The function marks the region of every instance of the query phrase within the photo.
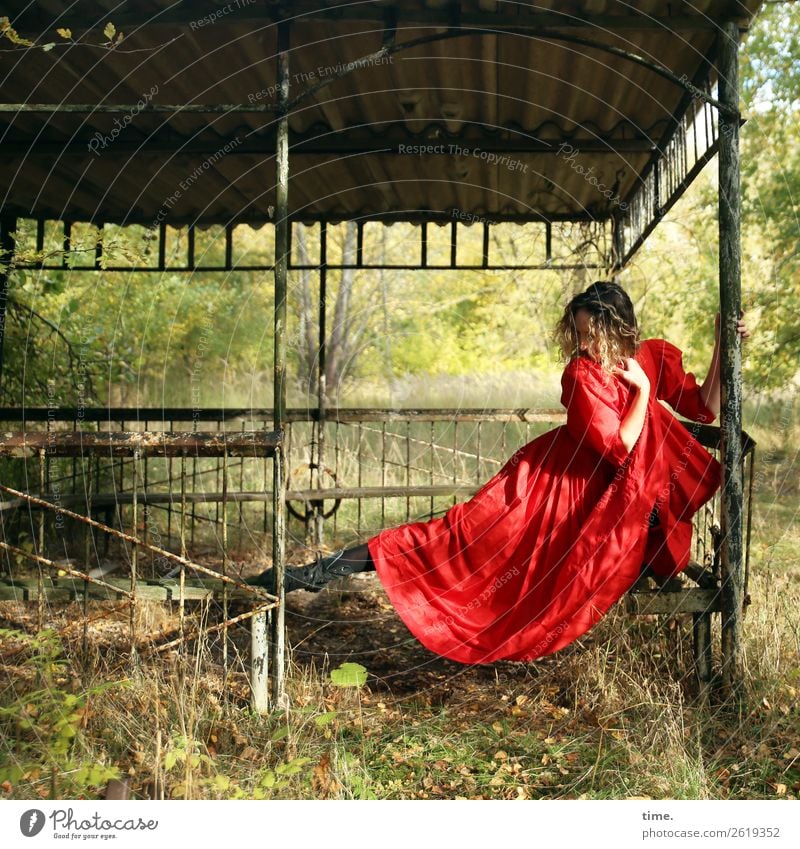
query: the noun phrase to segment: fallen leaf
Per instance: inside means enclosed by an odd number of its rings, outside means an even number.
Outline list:
[[[320,798],[328,798],[335,790],[338,784],[331,774],[330,767],[330,755],[326,752],[321,757],[317,765],[313,768],[312,775],[312,787]]]

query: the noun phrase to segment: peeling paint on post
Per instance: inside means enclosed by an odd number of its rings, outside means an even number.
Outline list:
[[[262,714],[267,712],[269,708],[268,677],[268,653],[266,649],[268,644],[267,612],[254,614],[251,618],[250,630],[251,636],[251,700],[253,709],[258,713]],[[269,611],[273,613],[277,611]]]
[[[719,251],[721,335],[721,450],[723,470],[722,497],[722,682],[727,695],[736,697],[743,679],[742,658],[743,571],[742,542],[743,489],[742,470],[742,408],[741,341],[736,328],[741,309],[740,184],[738,63],[739,29],[734,22],[726,22],[720,30],[718,56],[719,100],[723,107],[719,120]]]
[[[283,21],[278,24],[277,71],[279,116],[276,145],[275,262],[274,350],[274,429],[284,434],[286,420],[286,370],[287,270],[289,243],[288,196],[289,162],[289,130],[288,121],[289,83],[289,22]],[[273,470],[273,560],[274,592],[280,601],[278,607],[272,611],[271,624],[272,677],[271,696],[273,707],[282,707],[286,704],[285,683],[284,585],[285,557],[285,459],[283,446],[279,445],[275,455]]]

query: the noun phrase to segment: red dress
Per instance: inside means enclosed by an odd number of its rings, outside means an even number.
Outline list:
[[[679,573],[689,561],[692,516],[719,487],[720,466],[658,399],[663,399],[684,416],[698,422],[711,422],[715,416],[703,405],[694,375],[683,372],[681,351],[664,340],[644,340],[635,357],[650,379],[651,392],[643,431],[629,453],[619,438],[619,423],[632,399],[629,387],[586,356],[575,357],[562,375],[562,404],[567,408],[567,422],[519,449],[470,501],[453,506],[442,518],[384,530],[367,543],[379,577],[399,615],[416,638],[435,653],[465,663],[488,663],[500,659],[529,660],[557,651],[587,632],[636,581],[645,562],[664,575]],[[651,528],[651,512],[657,507],[659,524]]]

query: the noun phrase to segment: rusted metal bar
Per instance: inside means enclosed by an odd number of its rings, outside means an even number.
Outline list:
[[[234,434],[222,432],[138,432],[128,431],[68,432],[64,431],[46,434],[34,432],[0,432],[0,457],[34,457],[41,450],[52,456],[69,456],[106,455],[115,457],[132,456],[138,451],[141,457],[177,457],[181,456],[216,457],[227,451],[229,456],[244,457],[268,456],[277,449],[280,439],[278,433],[238,432]]]
[[[133,492],[119,492],[117,493],[100,493],[94,496],[91,501],[92,507],[98,509],[133,503]],[[270,502],[273,494],[269,491],[245,491],[241,492],[228,492],[225,497],[228,503],[249,502]],[[137,501],[143,505],[171,504],[174,499],[174,494],[167,492],[140,492]],[[223,500],[223,492],[186,492],[185,497],[187,503],[195,504],[199,503],[220,504]],[[88,504],[86,495],[59,495],[57,500],[49,497],[41,500],[49,506],[82,506]],[[0,502],[0,512],[18,509],[26,504],[23,500],[17,499],[12,501]],[[193,517],[197,521],[207,520],[209,518],[199,514]],[[38,505],[30,505],[38,509]]]
[[[455,270],[476,271],[557,270],[562,271],[601,270],[605,267],[602,263],[508,263],[485,265],[472,263],[456,264],[429,264],[424,267],[428,270]],[[193,267],[182,265],[171,265],[162,269],[156,266],[120,265],[108,264],[104,270],[108,272],[160,272],[167,270],[178,273],[197,272],[219,272],[229,270],[223,265],[205,265],[197,264]],[[368,263],[360,265],[352,264],[332,263],[328,265],[328,270],[385,270],[396,271],[400,270],[419,271],[420,265],[407,263],[393,264]],[[238,272],[274,272],[274,265],[251,265],[243,264],[236,267]],[[18,268],[32,268],[48,270],[63,270],[63,266],[54,264],[32,263],[20,263]],[[70,270],[77,271],[96,271],[94,265],[74,264]],[[291,270],[316,270],[316,266],[292,264]],[[518,223],[530,223],[526,220]],[[263,222],[254,222],[255,226]]]
[[[44,451],[40,449],[38,453],[39,463],[39,491],[40,497],[44,496],[45,483],[44,464],[45,456]],[[44,513],[40,513],[38,520],[38,551],[41,557],[45,551],[44,526]],[[43,592],[40,593],[37,603],[37,629],[40,633],[44,627],[44,601]],[[40,568],[37,575],[38,587],[41,592],[43,576],[41,568]]]
[[[130,586],[131,597],[129,622],[130,626],[131,652],[132,660],[136,655],[136,612],[137,602],[136,593],[138,574],[138,558],[139,546],[134,541],[131,548],[131,563]],[[133,458],[132,483],[132,492],[131,529],[133,538],[138,538],[137,522],[138,518],[138,503],[137,499],[138,487],[138,469],[139,455],[136,451]]]
[[[319,347],[318,364],[318,410],[316,455],[311,464],[316,466],[316,488],[324,488],[323,473],[325,458],[325,427],[327,407],[326,361],[327,347],[326,343],[327,269],[327,221],[320,224],[320,243],[319,292],[319,314],[318,343]],[[324,518],[322,504],[314,504],[313,511],[313,544],[318,547],[322,546],[324,539]]]
[[[563,408],[534,409],[530,408],[494,408],[480,409],[448,408],[348,408],[328,407],[326,413],[328,421],[351,423],[374,421],[403,421],[409,418],[440,421],[460,418],[464,421],[500,421],[510,420],[548,421],[565,416]],[[43,407],[0,407],[0,422],[59,422],[90,421],[111,422],[135,419],[157,420],[164,422],[191,422],[193,417],[192,408],[65,408],[54,410]],[[218,423],[238,421],[273,420],[275,411],[271,408],[208,408],[198,416],[198,420]],[[314,421],[318,419],[318,411],[313,408],[302,407],[284,409],[284,423]],[[167,433],[176,433],[171,423]]]
[[[181,558],[185,561],[187,555],[185,533],[186,502],[185,497],[185,454],[180,457],[181,462],[180,473],[180,518],[179,531]],[[185,607],[184,603],[185,597],[185,563],[180,563],[179,580],[179,598],[178,602],[179,608],[178,612],[179,618],[179,633],[183,638],[185,629]]]
[[[753,502],[754,475],[755,455],[755,449],[753,448],[749,454],[747,513],[744,574],[743,599],[743,604],[745,609],[750,603],[750,598],[748,590],[749,586],[750,562],[750,553],[752,524]]]
[[[721,335],[721,417],[723,482],[721,491],[722,541],[721,549],[723,606],[722,621],[722,683],[728,697],[738,698],[743,680],[742,622],[744,576],[743,572],[742,531],[743,520],[741,339],[736,328],[741,311],[740,173],[739,148],[739,77],[738,56],[739,32],[736,23],[726,22],[721,26],[718,37],[718,88],[720,100],[724,106],[719,118],[719,254]]]
[[[68,262],[71,251],[71,238],[72,222],[67,220],[63,222],[63,239],[62,246],[61,265],[63,269],[67,269],[69,266],[69,262]]]
[[[233,225],[229,223],[225,225],[225,266],[226,270],[232,270],[233,240]]]
[[[88,623],[88,594],[84,594],[83,605],[82,649],[84,658],[88,660],[88,648],[89,644]],[[85,496],[87,515],[91,515],[92,481],[92,463],[90,458],[86,464],[85,484],[86,488],[85,492]],[[84,563],[87,569],[90,563],[90,558],[93,540],[91,526],[84,525]]]
[[[435,422],[430,422],[430,433],[429,464],[429,486],[434,486],[435,451]],[[431,494],[429,505],[430,514],[433,515],[434,509],[434,496]]]
[[[228,482],[228,467],[227,454],[222,457],[222,505],[223,521],[221,530],[222,554],[221,574],[227,576],[228,558],[227,508],[228,500],[227,486]],[[228,636],[226,626],[223,633],[223,672],[226,677],[228,673]],[[227,585],[223,584],[223,616],[227,621],[228,615],[228,598]]]
[[[363,219],[357,222],[357,233],[356,256],[356,261],[355,268],[370,268],[370,265],[365,266],[363,260],[363,245],[364,223]],[[344,269],[345,268],[351,268],[354,266],[345,264],[331,266],[329,263],[328,268]],[[321,219],[320,224],[326,222],[326,219]]]
[[[363,469],[364,465],[363,460],[363,426],[360,421],[357,425],[357,485],[361,489],[363,478]],[[357,532],[361,534],[362,507],[360,499],[357,503],[357,521],[356,519]]]

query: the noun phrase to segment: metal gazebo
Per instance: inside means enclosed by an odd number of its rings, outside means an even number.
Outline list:
[[[0,380],[5,312],[20,224],[31,222],[40,256],[31,268],[148,272],[250,269],[274,273],[274,396],[261,428],[222,435],[187,429],[80,431],[75,422],[174,420],[181,416],[160,411],[59,411],[74,430],[42,433],[23,424],[46,419],[45,411],[6,407],[0,417],[24,427],[5,433],[0,452],[7,456],[115,457],[176,459],[243,456],[272,458],[272,555],[279,588],[284,567],[287,494],[286,433],[295,413],[286,407],[287,274],[294,267],[319,274],[319,359],[324,364],[326,336],[326,275],[335,268],[381,269],[364,256],[364,229],[377,223],[417,224],[419,255],[407,268],[558,268],[552,241],[566,225],[593,227],[610,245],[601,268],[610,275],[622,270],[653,229],[714,155],[719,163],[719,285],[722,322],[722,402],[720,447],[724,470],[720,540],[723,682],[733,690],[741,677],[742,610],[745,596],[743,458],[750,449],[741,427],[741,352],[735,324],[741,308],[738,46],[761,0],[510,2],[499,0],[410,0],[406,2],[197,2],[78,0],[68,6],[8,0],[0,65],[3,82],[0,236]],[[66,583],[40,577],[35,587],[10,586],[1,597],[29,599],[95,597],[172,597],[206,593],[185,581],[185,568],[203,566],[145,541],[136,533],[137,486],[127,496],[134,515],[128,545],[157,549],[181,571],[178,588],[138,581],[134,555],[129,586],[67,567]],[[252,600],[252,684],[257,710],[285,699],[283,591]],[[151,266],[106,264],[99,235],[90,262],[67,258],[78,228],[89,223],[98,229],[143,226],[157,239]],[[544,255],[516,266],[492,260],[490,228],[508,221],[541,229]],[[248,265],[233,263],[238,226],[274,227],[274,258]],[[357,221],[358,237],[354,262],[328,263],[326,249],[328,224]],[[292,224],[318,224],[319,261],[292,263]],[[479,263],[459,263],[458,236],[466,225],[482,228],[483,250]],[[223,236],[225,259],[212,264],[194,250],[197,235],[215,226]],[[450,262],[430,263],[427,254],[431,224],[450,227]],[[168,264],[167,228],[186,228],[186,262]],[[320,367],[319,406],[310,416],[318,427],[347,413],[325,407],[324,369]],[[216,593],[249,599],[246,588],[226,574],[224,555]],[[33,486],[13,496],[47,511],[54,503]],[[57,224],[62,254],[53,262],[43,254]],[[40,567],[55,568],[42,550],[32,556]],[[701,607],[685,607],[704,630]],[[230,417],[231,411],[209,411],[208,419]],[[311,514],[321,523],[321,493]],[[220,500],[232,498],[224,475]]]

